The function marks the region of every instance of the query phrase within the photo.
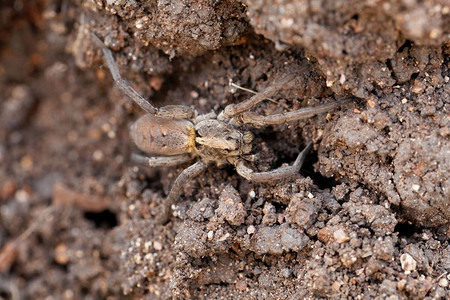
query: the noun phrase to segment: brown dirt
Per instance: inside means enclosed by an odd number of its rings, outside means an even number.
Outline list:
[[[318,298],[412,298],[443,299],[449,294],[450,268],[450,154],[449,130],[450,82],[450,7],[447,1],[263,1],[93,1],[17,0],[12,4],[2,2],[0,16],[0,299],[38,299],[50,296],[60,299],[132,298],[285,299]],[[227,104],[249,98],[249,94],[229,86],[229,80],[259,92],[283,75],[307,65],[295,88],[279,92],[276,103],[267,101],[255,109],[262,114],[271,114],[351,96],[356,100],[334,112],[303,121],[251,130],[255,136],[254,151],[258,158],[251,167],[265,171],[293,161],[300,150],[312,139],[314,147],[297,179],[255,185],[238,176],[232,167],[212,168],[185,186],[169,223],[162,226],[155,223],[174,178],[186,167],[154,169],[138,168],[130,162],[130,154],[137,151],[130,138],[128,127],[142,112],[127,100],[114,86],[100,52],[85,34],[89,31],[96,33],[112,51],[124,77],[154,105],[179,104],[193,105],[200,113],[222,110]]]

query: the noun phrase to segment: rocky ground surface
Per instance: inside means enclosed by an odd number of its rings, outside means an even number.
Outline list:
[[[332,298],[444,299],[449,295],[450,267],[450,117],[450,5],[447,0],[327,1],[195,1],[45,0],[25,1],[1,2],[0,17],[0,298],[11,299],[117,299],[122,298],[269,299]],[[354,100],[333,112],[281,125],[247,129],[254,133],[252,168],[263,172],[292,162],[310,140],[315,144],[297,178],[269,183],[250,183],[238,175],[232,166],[212,167],[185,186],[168,223],[160,226],[156,221],[163,209],[165,197],[178,174],[188,166],[154,169],[133,165],[129,156],[137,151],[130,138],[129,127],[143,113],[115,87],[99,49],[89,38],[88,32],[96,33],[112,51],[125,79],[156,106],[183,104],[195,107],[200,114],[221,110],[228,104],[241,102],[252,94],[231,86],[230,82],[259,92],[286,74],[302,70],[294,87],[286,88],[254,109],[259,114],[274,114],[345,98]]]

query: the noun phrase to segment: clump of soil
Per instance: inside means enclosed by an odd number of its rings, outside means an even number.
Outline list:
[[[449,294],[450,267],[449,144],[450,54],[450,6],[444,1],[386,1],[381,4],[370,1],[280,2],[270,1],[108,1],[15,1],[13,6],[1,6],[0,89],[0,296],[7,299],[56,297],[61,299],[142,297],[146,298],[283,299],[355,297],[444,298]],[[249,164],[255,170],[266,171],[292,162],[310,140],[315,144],[297,178],[264,184],[251,183],[237,175],[233,167],[212,167],[185,186],[178,202],[173,205],[169,223],[157,224],[166,196],[177,175],[190,164],[172,168],[150,169],[133,165],[129,158],[135,150],[128,131],[131,123],[142,114],[114,85],[100,51],[89,38],[88,32],[94,32],[111,49],[123,75],[137,91],[158,107],[169,104],[192,105],[199,113],[220,112],[227,104],[240,102],[251,95],[230,85],[230,81],[259,92],[286,74],[302,69],[294,88],[283,90],[254,109],[261,114],[274,114],[344,98],[355,100],[335,111],[306,120],[261,128],[245,128],[254,134],[253,151],[257,159]]]

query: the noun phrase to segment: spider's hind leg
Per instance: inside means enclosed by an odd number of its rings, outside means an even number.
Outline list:
[[[204,161],[200,160],[195,163],[189,167],[182,171],[182,172],[177,178],[173,184],[171,189],[163,206],[163,211],[161,215],[157,221],[158,224],[165,224],[169,220],[171,209],[171,207],[175,202],[180,195],[181,194],[181,190],[184,184],[189,180],[197,176],[204,171],[205,171],[208,165]]]

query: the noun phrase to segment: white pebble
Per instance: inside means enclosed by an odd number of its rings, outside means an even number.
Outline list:
[[[440,286],[444,288],[448,287],[448,280],[445,278],[441,278],[438,283]]]
[[[163,246],[160,242],[156,241],[154,241],[153,244],[155,250],[157,251],[161,251],[163,247]]]
[[[407,253],[405,253],[401,255],[400,260],[402,268],[405,272],[405,274],[409,274],[412,271],[416,269],[417,264],[413,257]]]
[[[197,91],[193,90],[190,94],[191,98],[196,99],[199,97],[199,93]]]
[[[256,229],[253,225],[249,225],[251,226],[248,226],[247,231],[248,234],[253,234],[256,230]]]
[[[414,184],[413,186],[412,184],[412,189],[417,192],[418,190],[419,192],[420,186],[421,185],[418,185]]]
[[[20,189],[15,193],[15,197],[17,201],[17,202],[21,203],[25,203],[29,202],[30,196],[30,194],[26,191],[22,189]]]
[[[100,150],[95,150],[93,153],[92,158],[93,156],[94,161],[99,161],[103,160],[104,156],[103,152]]]
[[[337,229],[333,234],[335,241],[339,243],[343,243],[348,241],[349,239],[349,237],[343,229]]]
[[[220,242],[224,242],[230,235],[231,234],[227,233],[226,234],[222,236],[222,237],[217,240]]]

